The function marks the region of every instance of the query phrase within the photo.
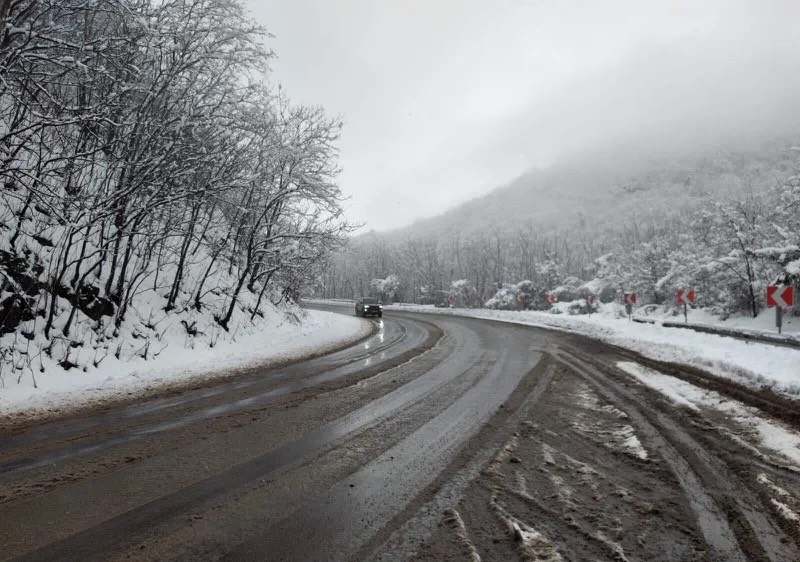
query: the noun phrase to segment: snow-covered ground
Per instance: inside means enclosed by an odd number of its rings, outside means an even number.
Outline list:
[[[767,387],[795,398],[800,398],[800,350],[766,344],[748,342],[732,338],[651,324],[634,323],[619,317],[617,305],[604,305],[600,313],[589,315],[574,315],[527,311],[504,311],[484,309],[442,309],[426,306],[396,304],[384,308],[388,310],[403,310],[474,317],[543,327],[581,334],[615,345],[627,348],[653,359],[700,367],[718,376],[731,379],[755,388]],[[795,318],[791,328],[800,323],[800,319]],[[759,323],[767,320],[753,319]]]
[[[777,334],[775,311],[771,308],[763,309],[757,317],[743,316],[733,316],[723,321],[717,316],[705,308],[688,309],[687,319],[690,324],[695,325],[709,326],[773,334]],[[635,316],[638,318],[655,320],[657,322],[667,321],[678,322],[684,322],[683,314],[672,307],[662,306],[646,305],[637,310]],[[783,320],[782,333],[787,336],[794,337],[800,337],[800,317],[795,317],[784,313]]]
[[[156,357],[146,360],[137,354],[121,360],[111,356],[94,368],[65,370],[52,368],[42,373],[23,372],[18,375],[11,373],[0,379],[0,417],[10,417],[23,414],[31,416],[133,396],[204,378],[214,378],[233,373],[238,369],[259,365],[270,366],[323,353],[356,341],[369,334],[372,328],[370,323],[357,318],[321,311],[307,311],[299,321],[293,317],[280,315],[273,309],[274,316],[247,333],[241,333],[233,338],[221,339],[213,346],[197,344],[188,350],[184,341],[168,342]]]
[[[660,392],[678,405],[696,410],[702,407],[717,410],[751,430],[758,441],[766,448],[778,453],[790,461],[800,470],[800,435],[776,422],[762,417],[755,408],[749,407],[737,401],[724,397],[716,392],[700,388],[680,379],[659,373],[634,362],[619,362],[616,366],[635,377],[640,382]]]

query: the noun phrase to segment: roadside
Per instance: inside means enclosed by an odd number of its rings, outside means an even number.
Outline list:
[[[414,560],[525,560],[556,561],[575,558],[602,560],[794,560],[798,549],[798,460],[775,455],[775,443],[755,434],[749,418],[723,415],[729,404],[714,404],[715,398],[696,389],[691,403],[678,408],[651,392],[653,385],[630,385],[617,371],[559,355],[560,366],[534,409],[528,411],[495,456],[447,509],[439,511],[440,521],[432,534],[414,547]],[[383,548],[402,543],[402,534],[396,534]],[[684,385],[683,394],[689,396],[688,385]],[[627,371],[632,364],[620,364]],[[397,559],[390,555],[380,560]]]
[[[419,526],[419,516],[397,524],[395,532],[381,536],[381,545],[371,552],[370,560],[524,560],[557,561],[574,558],[600,560],[795,560],[800,544],[797,522],[800,517],[800,454],[798,433],[737,402],[625,360],[611,348],[599,356],[592,345],[581,360],[568,351],[556,350],[547,375],[537,378],[546,388],[542,394],[528,390],[537,407],[513,407],[516,423],[504,428],[505,440],[491,460],[478,453],[475,465],[451,465],[446,479],[430,489],[411,511],[425,514],[430,534]],[[642,384],[631,384],[630,375]],[[477,443],[489,443],[484,435]]]
[[[199,394],[171,409],[155,410],[144,404],[136,420],[117,410],[107,423],[89,427],[82,418],[72,430],[59,422],[0,444],[7,458],[0,491],[0,517],[5,555],[26,554],[31,559],[183,559],[284,557],[290,559],[459,560],[469,559],[570,560],[577,553],[596,560],[795,560],[800,546],[795,517],[800,517],[800,458],[792,455],[798,424],[785,428],[723,396],[684,384],[629,352],[583,336],[463,318],[388,313],[381,332],[339,357],[298,364],[274,374],[228,381],[222,394]],[[665,379],[685,403],[664,392]]]
[[[168,346],[161,354],[148,360],[136,357],[124,362],[104,363],[97,368],[84,371],[74,369],[58,376],[40,376],[33,378],[28,375],[12,380],[7,376],[0,385],[0,426],[19,422],[60,416],[79,409],[92,408],[170,393],[200,386],[214,380],[228,378],[246,369],[259,368],[273,368],[327,354],[350,346],[374,333],[375,324],[356,318],[324,311],[308,310],[299,321],[287,318],[284,322],[268,326],[263,330],[241,335],[223,343],[191,349],[184,346]]]
[[[757,317],[733,317],[723,321],[718,317],[711,314],[706,309],[689,309],[684,319],[673,307],[646,305],[637,310],[631,319],[635,322],[657,324],[671,328],[685,329],[725,336],[748,341],[793,347],[800,349],[800,318],[784,313],[783,330],[779,334],[775,326],[776,320],[774,309],[766,309]]]
[[[755,389],[767,389],[800,400],[800,350],[760,343],[749,342],[723,336],[670,328],[655,324],[644,324],[604,315],[571,315],[529,311],[503,311],[484,309],[441,309],[428,306],[406,305],[390,305],[385,310],[407,311],[462,316],[535,326],[583,335],[607,343],[634,351],[650,359],[694,367],[705,370],[716,376],[728,379]]]

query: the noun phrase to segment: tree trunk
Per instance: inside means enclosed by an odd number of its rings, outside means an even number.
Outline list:
[[[191,238],[194,231],[197,216],[199,212],[199,207],[196,207],[191,216],[190,223],[181,247],[178,264],[170,292],[168,298],[167,304],[163,310],[168,311],[173,309],[178,295],[183,274],[186,259],[191,242]]]
[[[231,301],[225,316],[222,320],[218,320],[218,322],[227,332],[229,328],[228,324],[231,318],[237,302],[239,293],[244,285],[249,273],[249,267],[247,267],[240,276],[240,277],[235,290],[231,298]]]
[[[12,236],[9,242],[11,249],[14,250],[16,241],[21,231],[21,227],[26,215],[33,197],[33,192],[34,191],[30,190],[27,197],[23,207],[20,211],[17,218],[17,222],[14,234]]]
[[[270,271],[270,273],[266,277],[263,282],[263,284],[258,297],[257,302],[252,312],[250,318],[252,322],[256,314],[260,307],[264,293],[265,293],[274,271]]]
[[[45,338],[49,340],[57,306],[58,296],[58,289],[67,271],[69,250],[71,248],[74,232],[70,232],[67,237],[67,240],[60,263],[57,275],[53,275],[51,279],[50,296],[50,301],[48,315],[44,331]]]
[[[117,228],[115,235],[114,246],[111,258],[111,261],[109,273],[105,287],[105,295],[118,303],[119,301],[112,292],[112,288],[116,274],[117,262],[123,233],[122,232],[122,220],[121,213],[118,213],[115,225]]]
[[[136,233],[145,216],[139,216],[133,223],[131,227],[131,232],[128,236],[126,247],[116,284],[116,291],[115,295],[119,306],[114,326],[118,329],[124,319],[127,308],[125,301],[125,284],[133,248],[133,244],[136,237]]]

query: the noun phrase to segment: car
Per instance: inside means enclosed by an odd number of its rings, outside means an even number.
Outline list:
[[[355,312],[356,316],[367,317],[365,316],[371,315],[379,317],[382,317],[382,304],[377,299],[368,297],[362,297],[357,299],[355,305]]]

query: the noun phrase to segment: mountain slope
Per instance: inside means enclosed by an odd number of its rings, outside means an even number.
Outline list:
[[[496,231],[506,233],[530,227],[543,231],[586,227],[596,230],[617,229],[621,223],[642,215],[655,216],[679,212],[688,206],[704,205],[712,198],[726,198],[742,192],[749,186],[757,188],[773,184],[776,177],[784,177],[791,172],[796,156],[789,140],[780,139],[749,149],[720,148],[682,157],[644,157],[610,153],[596,154],[589,158],[572,158],[564,160],[545,170],[533,170],[485,195],[457,206],[436,217],[420,219],[407,227],[375,235],[388,241],[445,236],[467,236],[482,232]]]

